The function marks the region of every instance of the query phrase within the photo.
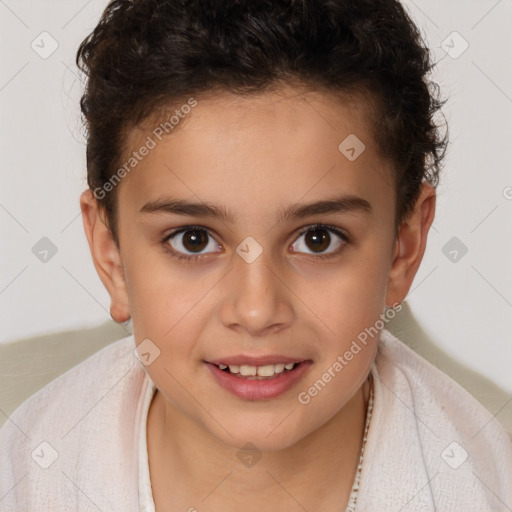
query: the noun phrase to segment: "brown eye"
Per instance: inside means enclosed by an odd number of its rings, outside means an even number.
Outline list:
[[[309,228],[301,232],[298,240],[304,235],[304,240],[301,242],[295,242],[299,247],[294,249],[294,252],[304,252],[307,254],[324,254],[327,249],[331,246],[331,250],[326,253],[329,255],[335,253],[348,241],[347,237],[339,231],[333,228],[321,225],[317,225]]]
[[[203,250],[206,245],[208,241],[208,237],[204,231],[196,230],[191,231],[187,231],[183,233],[183,238],[182,238],[184,249],[194,252]]]
[[[329,246],[331,238],[329,232],[325,229],[321,228],[311,230],[306,233],[305,242],[308,247],[315,252],[322,252],[326,250]]]
[[[172,248],[175,252],[185,257],[202,254],[202,252],[210,246],[211,249],[219,248],[207,230],[200,228],[189,227],[187,228],[182,228],[174,232],[168,237],[166,241]]]

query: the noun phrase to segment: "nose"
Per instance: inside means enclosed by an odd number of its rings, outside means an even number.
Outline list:
[[[274,266],[264,251],[256,260],[249,263],[237,255],[235,257],[234,266],[229,274],[229,281],[225,283],[226,289],[220,311],[220,317],[223,324],[228,328],[246,332],[253,337],[264,336],[286,328],[291,325],[295,314],[293,304],[293,294],[290,287],[290,283],[286,282],[288,277],[281,267]]]

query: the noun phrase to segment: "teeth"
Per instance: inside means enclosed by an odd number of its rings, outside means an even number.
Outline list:
[[[282,373],[284,371],[285,365],[283,364],[278,364],[274,365],[275,369],[274,370],[276,374]]]
[[[241,365],[240,368],[240,374],[243,376],[255,376],[257,372],[257,367],[253,366]]]
[[[290,370],[294,369],[295,363],[284,364],[280,363],[278,364],[273,364],[260,366],[240,365],[229,365],[229,371],[231,374],[239,374],[243,377],[273,377],[274,375],[282,373],[285,369]],[[228,365],[222,364],[218,364],[219,368],[222,370],[228,369]]]
[[[274,375],[274,365],[266,365],[264,366],[259,366],[257,369],[257,375],[259,376],[266,377],[270,377]]]

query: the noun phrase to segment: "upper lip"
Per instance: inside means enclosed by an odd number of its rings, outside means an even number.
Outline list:
[[[237,355],[206,361],[217,366],[221,364],[228,365],[234,365],[261,366],[275,364],[280,364],[299,363],[307,360],[303,358],[298,358],[276,354],[276,355],[253,356],[245,355]]]

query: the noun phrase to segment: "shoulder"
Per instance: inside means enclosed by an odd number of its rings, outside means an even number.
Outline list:
[[[512,476],[512,443],[505,429],[493,415],[465,389],[451,378],[415,352],[384,328],[382,333],[372,373],[376,378],[376,406],[378,418],[378,428],[383,439],[389,436],[391,446],[400,439],[409,446],[403,452],[403,460],[398,462],[412,468],[412,454],[416,454],[426,475],[439,475],[428,485],[440,495],[453,493],[450,488],[473,490],[476,497],[478,489],[482,496],[492,496],[481,482],[493,482],[493,492],[512,498],[509,487]],[[386,455],[396,458],[401,449],[395,444],[393,452]]]
[[[11,423],[23,424],[27,422],[44,422],[46,418],[53,418],[56,411],[63,411],[63,407],[70,406],[81,396],[100,391],[113,385],[116,379],[128,372],[135,367],[134,356],[130,357],[134,346],[133,336],[129,336],[106,346],[50,382],[23,402],[12,414],[4,426],[8,432]],[[3,427],[0,432],[4,431]]]
[[[375,361],[380,379],[388,384],[392,385],[395,392],[401,394],[410,395],[413,400],[415,410],[428,415],[428,411],[456,424],[460,432],[464,435],[474,435],[485,423],[486,428],[483,437],[487,434],[502,436],[509,439],[506,430],[501,424],[479,401],[457,382],[407,346],[399,339],[384,328],[381,335],[381,340]]]
[[[474,420],[483,417],[489,420],[494,417],[478,400],[452,378],[418,354],[406,345],[399,339],[384,328],[381,335],[381,339],[375,362],[381,379],[393,384],[396,391],[408,391],[413,393],[415,405],[418,410],[434,407],[443,410],[447,413],[447,418],[454,420],[458,418],[468,420],[460,427],[469,433],[473,427]],[[499,422],[495,420],[494,425],[506,435],[506,431]]]
[[[139,402],[146,373],[134,353],[135,343],[132,335],[105,347],[49,383],[25,401],[14,411],[0,430],[0,496],[8,493],[9,499],[18,506],[21,502],[32,506],[32,502],[23,500],[35,499],[43,486],[47,489],[48,499],[46,506],[52,505],[54,510],[60,510],[59,506],[63,500],[62,488],[66,487],[76,500],[82,499],[77,491],[81,483],[87,487],[92,485],[93,467],[98,481],[104,478],[111,481],[116,480],[121,493],[131,467],[122,468],[124,453],[131,453]],[[15,485],[15,491],[9,491]]]

